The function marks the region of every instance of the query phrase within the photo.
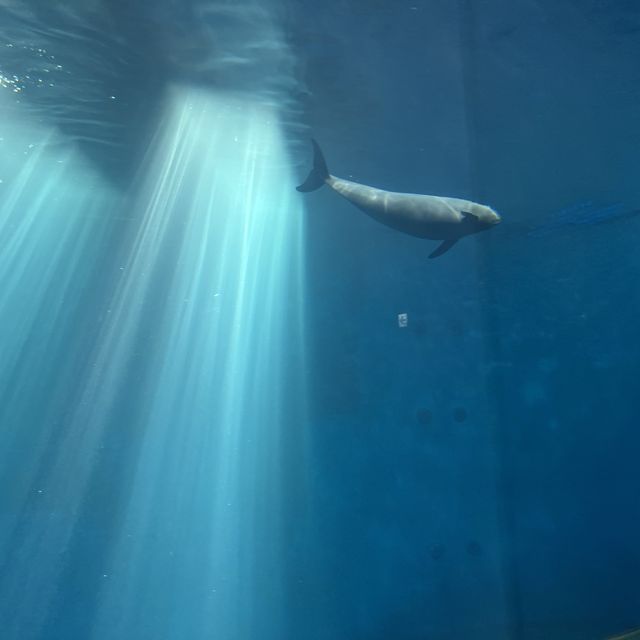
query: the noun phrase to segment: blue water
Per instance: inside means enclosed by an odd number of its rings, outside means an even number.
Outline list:
[[[0,1],[0,638],[4,640],[485,640],[601,640],[640,627],[640,413],[638,363],[640,189],[636,173],[640,135],[640,5],[626,0],[448,0],[327,2],[273,0],[52,3]],[[395,191],[449,195],[486,203],[503,215],[499,227],[461,241],[440,259],[426,259],[436,245],[378,225],[328,189],[301,195],[294,188],[309,172],[311,135],[319,141],[333,174]]]

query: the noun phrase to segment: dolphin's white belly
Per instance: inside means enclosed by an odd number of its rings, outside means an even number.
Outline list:
[[[464,218],[461,212],[471,203],[464,200],[428,195],[390,192],[330,176],[326,183],[357,207],[381,223],[414,236],[437,240],[442,240],[460,236],[460,226]]]

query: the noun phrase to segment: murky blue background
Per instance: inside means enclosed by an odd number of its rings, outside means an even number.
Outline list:
[[[515,0],[329,1],[59,2],[1,0],[0,10],[0,637],[10,640],[382,640],[499,639],[512,640],[600,640],[640,625],[640,545],[638,276],[640,99],[640,6],[624,0]],[[304,196],[293,189],[309,170],[311,135],[319,141],[334,175],[393,190],[458,196],[489,204],[503,215],[501,226],[464,241],[438,260],[426,259],[435,245],[378,226],[328,189]]]

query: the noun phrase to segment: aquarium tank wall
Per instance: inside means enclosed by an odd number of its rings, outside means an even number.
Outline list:
[[[640,4],[624,0],[328,0],[59,1],[0,0],[0,639],[8,640],[632,640],[640,627],[640,344],[637,338],[640,213]]]

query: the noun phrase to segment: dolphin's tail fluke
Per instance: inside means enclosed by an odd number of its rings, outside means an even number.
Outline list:
[[[313,150],[314,152],[313,167],[304,183],[296,187],[297,191],[302,192],[310,192],[319,189],[329,177],[329,173],[327,167],[323,154],[317,142],[312,139]]]

